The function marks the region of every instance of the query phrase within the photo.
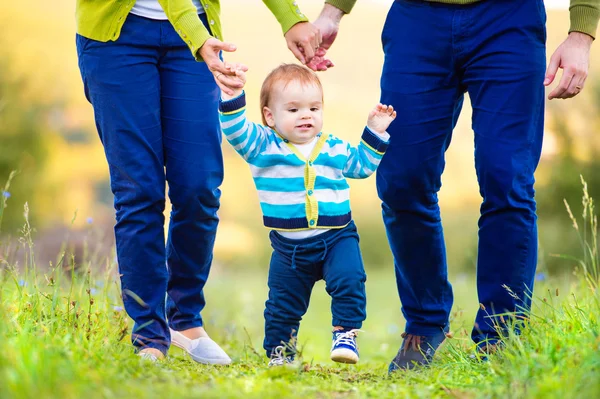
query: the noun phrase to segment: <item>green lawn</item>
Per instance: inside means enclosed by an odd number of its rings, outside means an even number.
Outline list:
[[[403,327],[392,267],[369,273],[367,282],[368,318],[360,335],[361,363],[357,366],[333,364],[328,358],[330,342],[330,301],[321,282],[316,285],[309,310],[300,328],[299,343],[302,349],[302,362],[296,367],[269,368],[261,346],[263,323],[262,311],[266,297],[266,273],[255,270],[233,271],[216,265],[206,288],[208,304],[203,314],[208,332],[233,358],[234,364],[226,367],[204,366],[191,362],[179,349],[173,348],[164,362],[149,363],[134,355],[129,340],[131,323],[122,309],[114,264],[90,260],[74,271],[68,258],[59,258],[55,267],[40,269],[34,260],[30,226],[26,222],[21,240],[0,241],[0,398],[142,398],[241,397],[272,398],[289,397],[310,398],[400,397],[439,398],[600,398],[600,273],[597,227],[593,204],[584,185],[583,222],[573,224],[581,239],[583,254],[576,274],[540,281],[536,286],[530,320],[522,335],[507,337],[505,349],[484,361],[473,358],[474,350],[469,333],[478,304],[473,277],[454,275],[455,305],[451,321],[453,337],[445,343],[430,367],[387,376],[387,366],[400,344]],[[10,262],[18,246],[23,248],[20,260]],[[0,200],[0,224],[5,203]],[[93,250],[86,250],[89,259],[94,259]]]
[[[457,299],[452,323],[455,336],[445,344],[434,365],[427,369],[387,376],[386,369],[400,342],[402,324],[392,271],[370,274],[368,282],[368,319],[360,336],[361,362],[359,366],[337,365],[328,360],[330,340],[330,302],[321,283],[316,286],[309,311],[301,327],[299,341],[303,348],[303,364],[296,368],[268,369],[261,346],[266,277],[263,273],[225,273],[215,269],[207,288],[208,305],[204,316],[208,331],[234,359],[234,365],[227,367],[201,366],[187,359],[178,348],[172,349],[167,360],[159,364],[143,362],[133,355],[128,340],[128,320],[121,307],[113,274],[96,270],[97,280],[85,273],[71,277],[68,273],[47,271],[45,276],[24,276],[4,265],[0,302],[0,398],[191,397],[255,397],[259,398],[300,397],[455,397],[464,398],[487,397],[591,398],[600,396],[600,338],[599,334],[600,296],[582,284],[569,285],[562,281],[543,282],[538,286],[531,325],[522,337],[509,339],[506,350],[485,363],[470,358],[473,349],[467,336],[477,305],[473,280],[453,279]]]

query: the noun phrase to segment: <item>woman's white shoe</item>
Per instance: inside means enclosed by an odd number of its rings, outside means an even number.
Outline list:
[[[195,339],[191,339],[184,336],[184,335],[177,331],[170,329],[172,344],[186,351],[194,361],[204,364],[223,365],[227,365],[231,363],[231,359],[218,344],[208,337],[202,337]]]

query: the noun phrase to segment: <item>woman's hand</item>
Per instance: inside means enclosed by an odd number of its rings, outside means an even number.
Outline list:
[[[285,38],[289,49],[300,62],[305,65],[311,61],[320,45],[322,40],[321,34],[318,28],[309,22],[300,22],[291,27],[285,34]]]
[[[234,95],[234,89],[243,88],[243,84],[236,76],[236,71],[227,68],[225,63],[220,59],[219,55],[220,51],[233,52],[237,49],[234,44],[222,42],[215,38],[209,38],[198,51],[200,56],[213,74],[215,80],[217,84],[223,92],[229,95]],[[244,72],[248,70],[248,68],[242,64],[238,64]]]

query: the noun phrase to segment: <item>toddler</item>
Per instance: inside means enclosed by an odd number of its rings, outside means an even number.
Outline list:
[[[249,164],[258,193],[265,226],[270,229],[270,238],[273,249],[268,278],[269,295],[266,303],[264,348],[270,359],[269,366],[293,362],[296,351],[296,339],[300,321],[308,307],[312,288],[317,280],[325,280],[327,293],[332,297],[333,337],[331,356],[332,361],[354,364],[360,359],[356,343],[357,331],[366,317],[365,274],[356,226],[352,220],[349,198],[349,186],[345,178],[363,179],[374,173],[388,145],[389,139],[386,129],[396,116],[392,106],[379,104],[371,111],[359,145],[353,146],[330,134],[322,133],[324,100],[321,83],[315,73],[302,65],[284,64],[273,70],[264,81],[260,96],[263,125],[247,121],[245,110],[246,103],[244,91],[238,88],[232,97],[223,93],[219,107],[222,130],[230,144]],[[245,84],[245,70],[238,65],[228,65],[236,74],[236,78]]]

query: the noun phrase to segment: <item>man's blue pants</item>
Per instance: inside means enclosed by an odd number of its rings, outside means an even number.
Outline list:
[[[475,167],[483,201],[480,209],[477,284],[480,306],[472,336],[475,342],[498,338],[497,326],[503,329],[503,318],[493,316],[506,312],[526,312],[530,305],[537,259],[536,205],[534,198],[534,175],[541,153],[544,114],[545,32],[545,12],[542,0],[486,0],[468,5],[454,5],[412,0],[400,0],[393,3],[383,30],[382,39],[385,58],[381,80],[381,103],[393,105],[399,114],[390,127],[391,142],[379,168],[377,178],[378,193],[383,203],[383,217],[394,258],[397,283],[408,334],[431,335],[447,326],[453,301],[452,287],[448,281],[445,247],[437,195],[445,163],[444,156],[463,103],[464,93],[468,93],[473,107],[472,125],[475,143]]]

